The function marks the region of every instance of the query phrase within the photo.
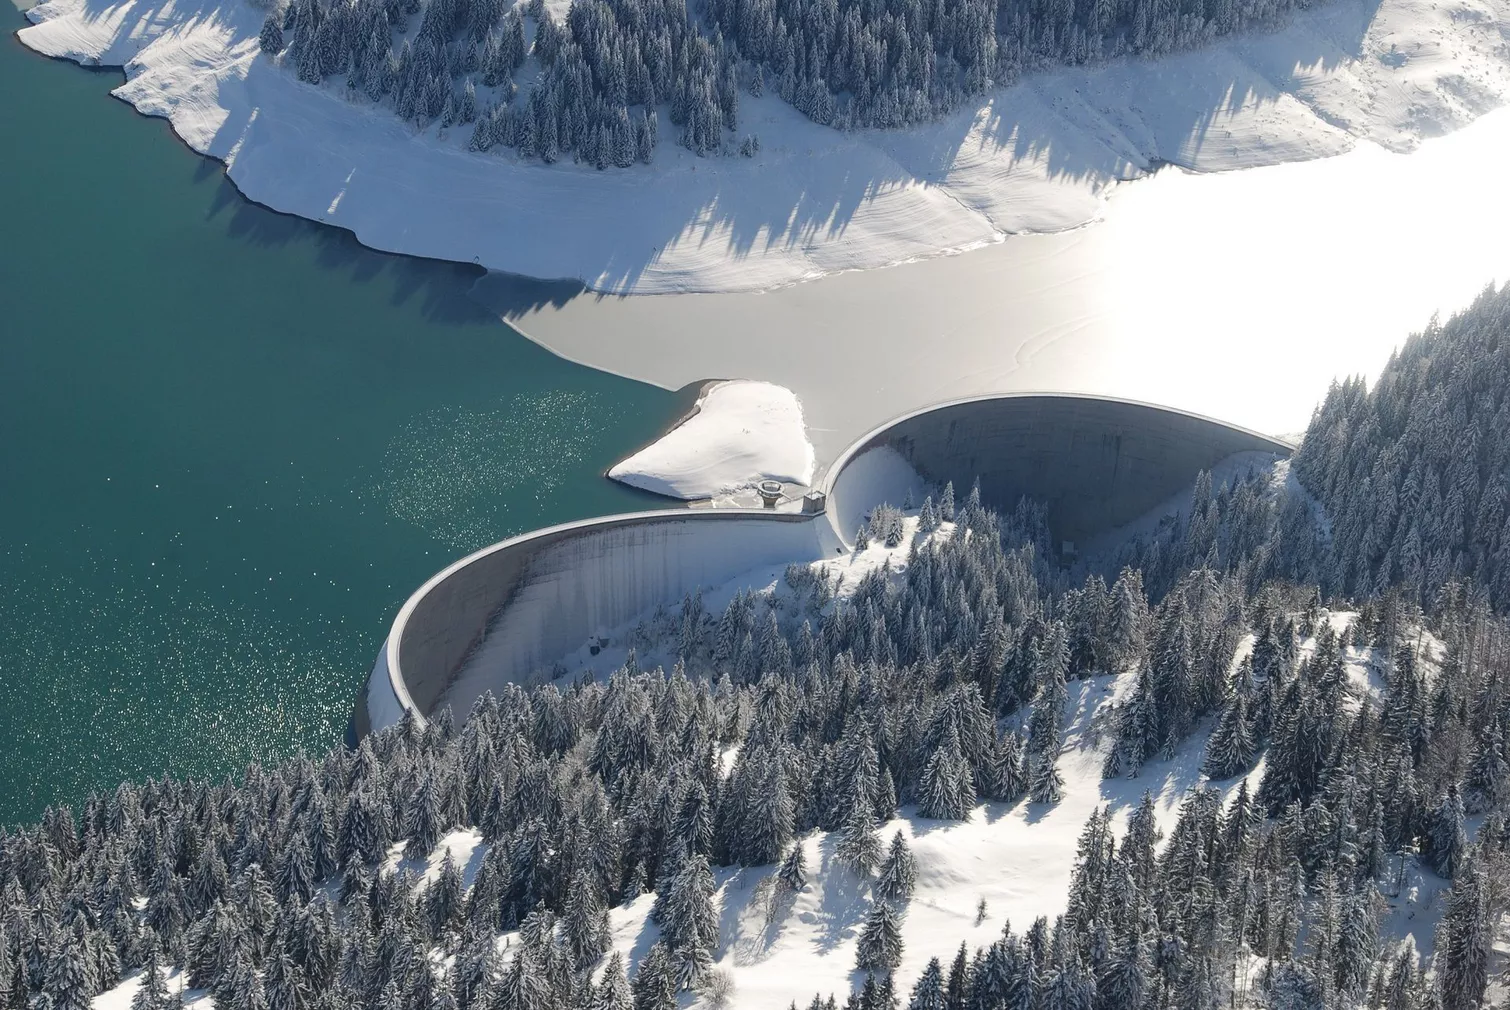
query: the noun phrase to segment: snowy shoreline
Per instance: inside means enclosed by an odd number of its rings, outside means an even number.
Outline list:
[[[1108,190],[1165,162],[1197,171],[1225,171],[1336,155],[1365,139],[1399,152],[1470,122],[1510,95],[1510,57],[1499,38],[1505,0],[1460,0],[1441,6],[1418,0],[1336,1],[1297,16],[1285,28],[1150,62],[1124,59],[1093,68],[1040,73],[937,122],[902,131],[839,132],[816,125],[773,96],[745,100],[742,128],[762,137],[757,158],[698,158],[668,141],[659,145],[654,165],[600,172],[588,166],[539,164],[465,150],[465,130],[415,132],[382,110],[344,100],[333,88],[303,85],[256,50],[262,12],[238,0],[50,0],[26,13],[34,23],[17,34],[30,49],[87,65],[123,67],[127,80],[113,93],[145,114],[165,117],[190,148],[225,162],[228,176],[247,198],[281,211],[350,229],[364,245],[392,252],[464,262],[531,277],[576,279],[603,293],[764,291],[835,273],[875,269],[993,245],[1012,234],[1067,231],[1099,219]]]

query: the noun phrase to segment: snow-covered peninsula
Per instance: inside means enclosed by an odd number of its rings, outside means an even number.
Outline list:
[[[341,97],[339,80],[312,87],[259,52],[257,37],[265,12],[238,0],[50,0],[32,9],[20,40],[38,52],[87,64],[123,66],[127,80],[115,93],[145,114],[165,116],[191,148],[225,161],[231,178],[248,197],[279,210],[349,228],[368,246],[538,277],[579,279],[598,291],[637,292],[764,290],[839,271],[868,269],[992,244],[1009,234],[1070,229],[1097,218],[1107,188],[1167,161],[1198,170],[1227,170],[1339,154],[1365,139],[1398,151],[1461,125],[1503,102],[1510,82],[1505,0],[1339,0],[1299,14],[1277,32],[1247,35],[1157,61],[1122,59],[1094,68],[1035,74],[939,121],[903,130],[841,132],[815,123],[772,94],[742,100],[741,129],[759,135],[762,147],[754,158],[701,158],[663,139],[652,164],[600,172],[586,165],[524,163],[511,154],[468,152],[466,129],[416,131],[384,110]]]
[[[785,484],[810,485],[815,467],[814,449],[807,437],[800,401],[789,389],[766,382],[735,380],[708,383],[690,414],[663,436],[610,469],[607,476],[624,484],[685,500],[706,499],[752,487],[761,480],[774,479]]]

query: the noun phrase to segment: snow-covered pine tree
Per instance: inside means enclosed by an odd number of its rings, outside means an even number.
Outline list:
[[[404,817],[405,833],[409,843],[405,851],[409,858],[419,860],[426,859],[439,842],[443,825],[436,779],[433,773],[427,771],[420,779],[409,796]]]
[[[1456,783],[1451,783],[1431,816],[1427,836],[1429,856],[1433,867],[1440,876],[1449,879],[1453,878],[1464,858],[1467,842],[1464,821],[1464,807]]]
[[[634,1010],[674,1010],[678,1007],[676,977],[669,948],[664,940],[656,940],[640,963],[632,984]]]
[[[259,49],[268,56],[277,56],[284,48],[283,23],[285,12],[279,5],[275,5],[270,9],[259,34]]]
[[[1510,764],[1506,761],[1504,728],[1505,720],[1502,716],[1490,719],[1478,735],[1464,784],[1463,794],[1465,813],[1479,814],[1498,808],[1510,799]]]
[[[806,857],[802,840],[798,839],[792,843],[778,871],[778,879],[782,887],[792,892],[803,890],[807,885]]]
[[[694,853],[686,858],[671,885],[665,912],[662,918],[662,935],[668,947],[677,990],[694,989],[711,967],[711,952],[717,941],[717,919],[712,903],[714,884],[706,856]]]
[[[1439,929],[1434,966],[1442,1010],[1474,1010],[1482,1006],[1488,979],[1491,933],[1483,870],[1471,858],[1455,877]]]
[[[147,947],[146,956],[141,969],[139,986],[131,1001],[130,1010],[168,1010],[171,1005],[177,1002],[170,993],[165,978],[159,949],[154,939]]]
[[[276,894],[281,903],[288,903],[291,897],[296,897],[302,903],[306,903],[312,897],[315,885],[313,859],[303,833],[294,832],[278,860],[275,881]]]
[[[898,830],[893,836],[874,885],[874,893],[879,900],[901,906],[911,898],[916,881],[916,865],[914,857],[902,832]]]
[[[874,829],[874,820],[869,804],[857,801],[839,831],[834,850],[835,859],[862,877],[868,877],[882,859],[881,844]]]
[[[890,973],[900,964],[903,947],[899,915],[891,905],[884,901],[875,901],[867,913],[858,942],[856,964],[858,970],[879,973]]]
[[[623,956],[619,951],[613,951],[598,983],[593,989],[587,1010],[635,1010],[634,994],[627,977]]]
[[[265,962],[263,985],[267,1010],[306,1010],[314,1000],[305,980],[304,972],[284,950],[277,950],[269,955]]]
[[[1251,685],[1250,669],[1246,659],[1237,676],[1237,682],[1208,741],[1203,771],[1212,779],[1226,779],[1250,770],[1257,756],[1258,744],[1256,729],[1250,709]]]
[[[562,938],[574,964],[578,970],[589,969],[610,946],[609,922],[606,908],[599,894],[599,888],[588,867],[582,865],[574,876],[561,920]]]
[[[933,957],[929,962],[913,987],[909,1001],[907,1010],[950,1010],[946,996],[942,968],[937,957]]]
[[[951,724],[939,745],[928,759],[918,787],[918,809],[921,816],[929,818],[959,820],[967,818],[975,805],[976,795],[973,777],[961,751],[960,739],[955,729]]]

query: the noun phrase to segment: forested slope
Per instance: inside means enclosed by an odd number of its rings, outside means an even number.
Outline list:
[[[1398,586],[1415,600],[1426,601],[1448,578],[1467,578],[1482,587],[1497,610],[1510,608],[1510,429],[1510,287],[1485,291],[1471,307],[1411,338],[1391,359],[1371,390],[1359,377],[1335,385],[1312,421],[1294,463],[1297,476],[1325,507],[1332,528],[1331,570],[1325,573],[1329,587],[1342,594],[1364,596]]]
[[[1466,460],[1454,480],[1475,486],[1472,515],[1504,514],[1502,430],[1504,293],[1412,341],[1371,394],[1352,382],[1329,397],[1294,468],[1326,509],[1271,470],[1220,487],[1199,478],[1186,513],[1123,550],[1115,576],[1064,570],[1048,559],[1044,513],[1029,501],[1003,516],[947,486],[915,508],[876,507],[852,556],[790,568],[779,584],[711,609],[697,593],[637,628],[631,641],[678,657],[670,674],[629,660],[613,676],[506,689],[481,700],[465,720],[410,721],[347,749],[248,770],[242,781],[128,783],[0,837],[0,1005],[18,1010],[81,1010],[103,992],[102,1009],[162,1010],[186,998],[237,1010],[667,1010],[688,1003],[765,1006],[772,991],[875,1010],[1209,1010],[1237,1006],[1470,1010],[1483,1005],[1501,963],[1492,943],[1510,894],[1510,627],[1491,608],[1484,567],[1435,568],[1445,583],[1401,582],[1362,559],[1351,603],[1295,574],[1308,549],[1338,543],[1357,493],[1340,476],[1364,469],[1329,433],[1363,429],[1356,452],[1380,475]],[[1438,431],[1445,417],[1481,424],[1472,454]],[[985,899],[1019,910],[1014,924]]]
[[[1150,58],[1208,43],[1219,36],[1273,21],[1299,5],[1295,0],[914,0],[628,0],[573,0],[563,19],[538,0],[522,5],[495,0],[274,0],[260,38],[261,49],[313,85],[332,78],[354,102],[378,104],[415,125],[466,126],[473,151],[501,146],[550,163],[568,155],[601,168],[652,160],[662,114],[668,115],[678,142],[698,154],[754,153],[759,139],[738,134],[740,95],[773,90],[814,121],[839,128],[903,126],[939,116],[993,86],[1011,83],[1026,71],[1132,54]]]

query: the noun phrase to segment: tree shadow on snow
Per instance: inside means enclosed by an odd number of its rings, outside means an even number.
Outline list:
[[[822,889],[818,897],[817,920],[815,934],[818,953],[827,955],[857,934],[859,926],[870,906],[868,881],[864,881],[851,871],[838,865],[833,852],[837,833],[830,832],[819,842],[821,872],[810,877],[809,887],[818,887],[821,880]]]
[[[751,965],[765,960],[772,945],[781,932],[795,903],[795,896],[774,886],[776,879],[772,867],[740,868],[729,875],[722,887],[719,932],[721,946],[715,958],[731,957],[734,964],[741,966]],[[747,928],[758,922],[758,929]]]
[[[1149,793],[1157,804],[1166,805],[1186,796],[1205,781],[1200,769],[1205,749],[1198,744],[1204,740],[1204,734],[1196,733],[1173,758],[1151,761],[1144,764],[1136,778],[1124,776],[1101,780],[1100,791],[1102,801],[1109,806],[1113,815],[1125,808],[1137,808],[1145,792]],[[1224,788],[1223,782],[1205,782],[1213,788]],[[1241,775],[1224,784],[1231,785],[1241,780]]]

